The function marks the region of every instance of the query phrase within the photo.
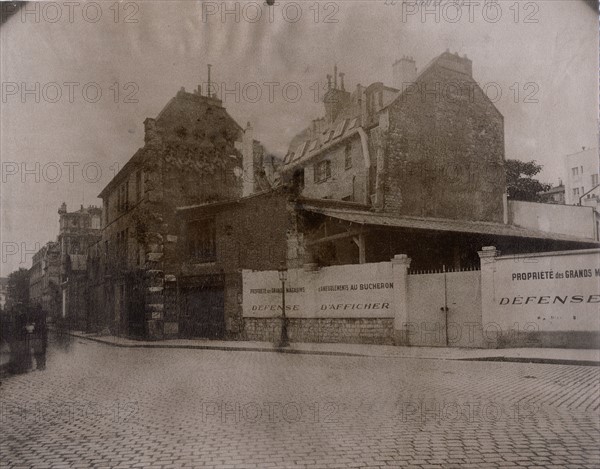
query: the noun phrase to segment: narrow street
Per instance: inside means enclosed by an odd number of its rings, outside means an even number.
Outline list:
[[[599,368],[582,366],[360,357],[347,357],[203,350],[119,348],[75,338],[59,344],[54,338],[50,345],[47,369],[4,379],[1,388],[1,468],[129,467],[160,468],[195,467],[238,468],[327,467],[410,467],[429,468],[544,467],[591,468],[599,466]]]

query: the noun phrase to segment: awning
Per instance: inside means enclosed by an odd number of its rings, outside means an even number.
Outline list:
[[[357,210],[325,207],[320,204],[313,204],[302,202],[299,208],[304,211],[321,214],[330,217],[358,224],[375,226],[462,233],[467,233],[496,236],[528,238],[547,240],[574,242],[592,244],[598,246],[600,242],[592,239],[575,237],[567,235],[523,228],[515,225],[487,222],[418,217],[399,216],[387,213],[381,213],[364,210]]]

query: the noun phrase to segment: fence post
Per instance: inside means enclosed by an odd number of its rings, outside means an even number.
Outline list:
[[[394,317],[394,341],[396,345],[409,345],[408,322],[409,324],[408,309],[408,270],[410,266],[411,260],[406,254],[398,254],[391,260],[392,266],[392,275],[394,287],[393,296],[395,316]]]
[[[495,348],[498,342],[499,337],[491,338],[487,336],[487,331],[486,326],[490,324],[490,318],[494,318],[495,292],[494,284],[495,278],[496,258],[499,254],[495,246],[485,246],[478,253],[480,258],[481,270],[481,286],[482,316],[483,337],[484,345],[491,348]]]

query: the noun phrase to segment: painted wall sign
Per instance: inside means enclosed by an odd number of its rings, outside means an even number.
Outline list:
[[[509,328],[516,324],[522,326],[528,323],[533,323],[538,331],[598,331],[600,323],[600,252],[596,250],[585,253],[578,251],[574,253],[546,253],[531,257],[515,258],[497,258],[492,264],[481,267],[490,269],[492,284],[488,286],[488,306],[484,305],[484,321],[495,322],[503,328]],[[481,288],[487,288],[485,282]]]
[[[286,315],[291,318],[394,318],[394,313],[392,300],[393,294],[392,267],[390,262],[327,267],[314,271],[305,271],[301,269],[293,269],[288,272],[288,280],[286,284]],[[281,282],[276,271],[245,271],[243,273],[243,312],[245,317],[280,317],[282,310],[282,299]]]

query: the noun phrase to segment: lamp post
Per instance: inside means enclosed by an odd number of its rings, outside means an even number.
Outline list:
[[[279,278],[282,284],[282,320],[281,335],[279,343],[279,347],[289,347],[289,341],[287,329],[287,319],[286,315],[285,294],[285,285],[287,278],[287,268],[283,263],[278,270]]]

